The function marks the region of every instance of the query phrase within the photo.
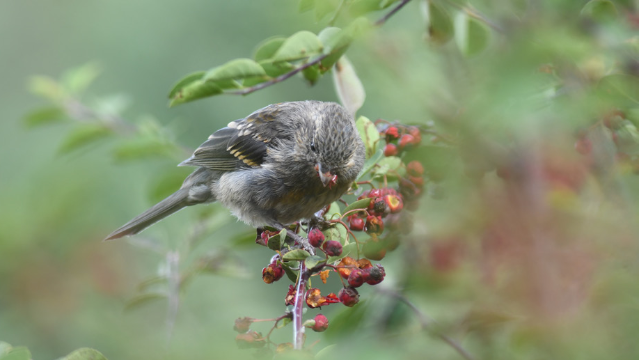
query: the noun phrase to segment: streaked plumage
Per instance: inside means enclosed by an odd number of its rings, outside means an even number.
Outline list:
[[[219,201],[242,221],[255,227],[268,225],[277,228],[304,218],[309,218],[316,212],[337,199],[346,191],[362,169],[365,155],[364,145],[356,129],[352,118],[339,104],[314,101],[304,101],[269,105],[215,132],[185,161],[179,165],[200,167],[188,176],[179,190],[109,235],[107,240],[137,233],[152,224],[186,206]]]

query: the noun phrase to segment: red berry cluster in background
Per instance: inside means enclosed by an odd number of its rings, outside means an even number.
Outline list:
[[[616,109],[605,114],[598,122],[586,129],[578,132],[575,144],[575,150],[586,157],[588,159],[589,165],[594,166],[593,149],[595,145],[600,147],[605,145],[600,143],[609,138],[614,143],[616,160],[623,164],[628,165],[633,172],[639,173],[639,131],[634,123],[630,121],[623,111]],[[597,137],[594,132],[597,131],[597,124],[602,126],[603,136]],[[596,138],[598,139],[597,144],[592,141]]]
[[[385,140],[386,144],[384,148],[384,156],[397,156],[405,150],[409,149],[418,145],[421,143],[421,133],[418,127],[412,126],[406,126],[399,124],[391,124],[380,132],[381,137]]]

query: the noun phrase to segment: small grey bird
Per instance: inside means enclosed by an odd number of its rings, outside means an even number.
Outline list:
[[[156,222],[187,206],[218,201],[226,207],[240,220],[254,227],[267,226],[280,230],[286,225],[302,219],[310,219],[315,213],[334,201],[347,191],[361,170],[365,159],[365,148],[355,126],[354,120],[343,107],[335,103],[315,101],[302,101],[275,104],[267,106],[242,119],[236,120],[211,135],[193,154],[178,166],[195,166],[200,167],[186,178],[180,189],[110,234],[105,240],[114,239],[137,233]],[[299,242],[299,236],[292,235]]]

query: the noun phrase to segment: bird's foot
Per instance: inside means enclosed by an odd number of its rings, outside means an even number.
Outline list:
[[[311,255],[315,255],[315,249],[309,242],[307,238],[304,238],[295,233],[291,233],[287,236],[291,236],[295,241],[301,245],[303,249],[310,253]]]
[[[294,240],[297,244],[301,245],[303,249],[310,253],[311,255],[315,255],[315,249],[309,242],[307,238],[302,237],[296,233],[292,231],[287,231],[287,235],[285,236],[289,237]],[[273,227],[279,231],[280,231],[286,227],[280,224],[273,224],[272,227]]]
[[[321,230],[324,230],[332,226],[332,223],[329,221],[324,219],[323,216],[319,216],[320,211],[312,216],[309,220],[308,223],[308,229],[317,228]]]

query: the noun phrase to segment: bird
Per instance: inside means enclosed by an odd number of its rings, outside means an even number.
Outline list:
[[[354,119],[345,108],[336,103],[307,100],[272,104],[255,111],[246,117],[233,121],[215,132],[193,152],[192,156],[178,165],[198,167],[185,180],[177,191],[109,234],[104,240],[111,240],[138,233],[158,221],[188,206],[219,202],[241,221],[255,228],[269,226],[280,231],[288,225],[300,220],[313,218],[314,214],[341,197],[350,187],[362,169],[365,159],[365,146],[357,130]],[[288,233],[294,240],[302,243],[305,248],[309,247],[307,239]]]

